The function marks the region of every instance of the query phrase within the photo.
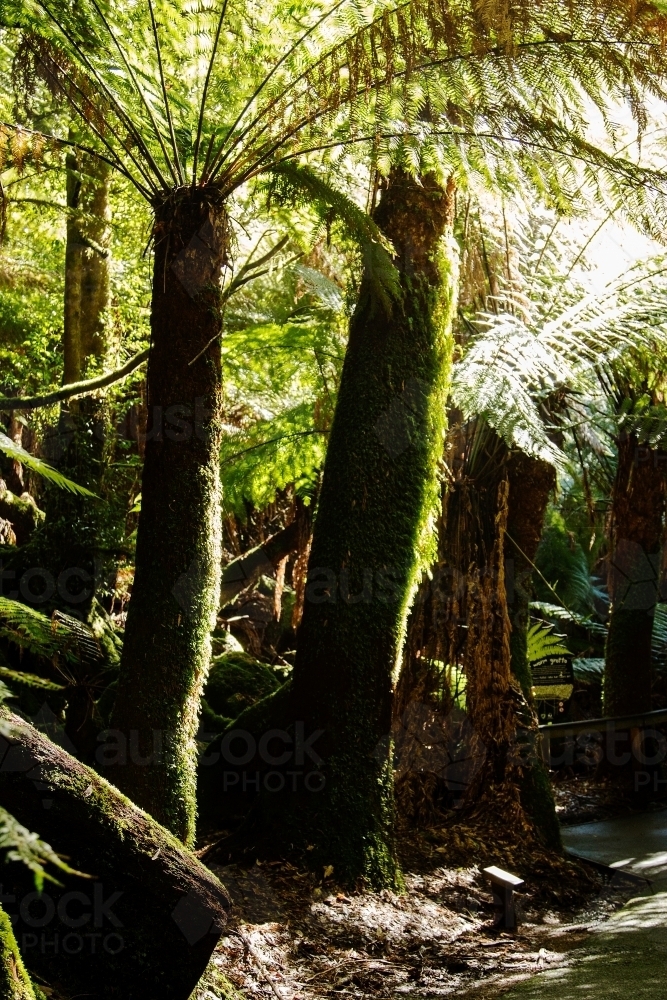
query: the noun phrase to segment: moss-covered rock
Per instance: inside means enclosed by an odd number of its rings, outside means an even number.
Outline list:
[[[277,689],[281,683],[281,679],[271,667],[242,652],[231,652],[214,657],[205,689],[203,712],[212,712],[217,716],[229,720],[236,718],[243,710]]]

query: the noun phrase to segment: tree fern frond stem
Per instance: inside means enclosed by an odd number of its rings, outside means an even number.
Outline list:
[[[280,68],[307,38],[343,5],[348,0],[340,0],[316,21],[310,28],[305,31],[272,68],[250,96],[229,129],[226,138],[230,137],[243,119],[248,111],[270,81]],[[217,160],[218,156],[222,156],[222,164],[233,150],[243,139],[252,126],[253,122],[239,134],[224,153],[226,139],[221,145],[214,158],[214,164]]]
[[[155,42],[157,59],[166,117],[167,119],[176,170],[179,179],[181,183],[185,183],[185,178],[180,159],[168,97],[162,59],[161,49],[154,12],[153,0],[148,0],[152,29]]]
[[[201,182],[203,186],[208,182],[209,174],[209,165],[216,136],[216,131],[214,130],[211,134],[209,140],[201,174]]]
[[[113,94],[109,89],[74,37],[69,33],[65,29],[51,12],[45,2],[41,0],[41,6],[74,49],[82,62],[93,76],[100,87],[115,113],[132,138],[143,152],[150,164],[152,158],[140,133]],[[90,103],[90,99],[67,71],[58,66],[59,70],[64,74],[82,95],[84,99]],[[128,149],[128,154],[145,179],[148,180],[148,176],[139,164],[132,153]],[[77,108],[77,113],[88,124],[88,119],[81,110]],[[156,164],[152,164],[157,174],[161,176]],[[105,145],[111,149],[110,145],[105,140]],[[73,104],[70,97],[66,95],[68,100]],[[53,62],[58,65],[54,57]],[[114,151],[114,156],[118,154]]]
[[[114,44],[128,73],[137,93],[141,100],[147,112],[170,173],[171,173],[174,183],[178,184],[178,177],[174,166],[167,152],[161,130],[158,126],[154,113],[148,100],[139,84],[135,74],[120,43],[96,0],[91,0],[93,6],[97,12]],[[170,186],[146,145],[142,139],[142,145],[146,156],[159,181],[166,190]]]
[[[21,126],[22,131],[41,138],[48,142],[54,142],[60,146],[79,150],[107,164],[127,178],[139,191],[149,202],[152,196],[151,191],[140,183],[116,156],[115,151],[112,150],[115,158],[111,159],[88,145],[64,139],[36,130]],[[0,127],[13,131],[16,127],[15,123],[0,121]]]
[[[194,190],[197,180],[197,171],[201,139],[209,85],[214,66],[216,56],[221,32],[226,14],[228,4],[228,0],[224,0],[220,16],[218,22],[213,47],[209,61],[200,103],[196,136],[193,154],[192,185]]]
[[[556,598],[559,605],[562,607],[573,617],[575,616],[571,609],[567,606],[562,598],[551,584],[547,581],[545,577],[533,561],[528,557],[510,534],[505,530],[504,534],[514,546],[519,553],[529,564],[533,570],[539,575],[541,579],[551,592]]]
[[[251,446],[229,456],[221,462],[221,466],[226,465],[252,451],[283,440],[289,440],[300,437],[316,435],[328,436],[328,431],[312,429],[311,430],[294,432],[289,434],[283,434]]]

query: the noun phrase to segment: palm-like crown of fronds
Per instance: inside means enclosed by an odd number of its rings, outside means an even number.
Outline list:
[[[652,176],[589,145],[584,136],[585,109],[592,98],[612,127],[607,101],[629,100],[640,127],[645,122],[644,94],[662,95],[667,62],[667,13],[647,0],[477,0],[379,0],[363,5],[354,0],[315,3],[250,3],[245,0],[113,0],[1,0],[0,20],[23,34],[15,78],[37,76],[75,110],[95,148],[152,200],[176,186],[216,184],[226,194],[268,166],[313,151],[349,143],[369,143],[377,162],[397,157],[450,169],[490,171],[490,164],[509,161],[538,188],[554,192],[561,182],[563,156],[580,163],[596,184],[602,174],[618,183],[643,181],[643,200],[657,182]],[[23,129],[22,141],[39,145],[49,135]]]

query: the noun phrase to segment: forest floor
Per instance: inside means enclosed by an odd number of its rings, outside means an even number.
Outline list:
[[[285,861],[255,861],[241,865],[210,857],[205,861],[227,886],[234,903],[232,919],[195,997],[199,1000],[238,996],[296,1000],[329,997],[426,1000],[447,996],[490,998],[541,970],[566,965],[569,952],[587,942],[592,931],[625,903],[636,889],[616,879],[611,885],[592,869],[542,856],[531,861],[515,852],[512,843],[486,845],[469,830],[453,834],[452,827],[406,834],[400,844],[406,886],[403,893],[344,892],[336,886],[333,873],[320,876]],[[494,931],[492,897],[481,868],[496,863],[526,878],[526,892],[518,897],[520,924],[516,933]]]

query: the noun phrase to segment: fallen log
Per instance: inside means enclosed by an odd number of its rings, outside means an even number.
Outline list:
[[[225,890],[216,877],[169,833],[90,768],[86,767],[21,719],[3,711],[3,722],[10,727],[0,739],[0,802],[22,824],[35,832],[66,860],[75,873],[54,872],[61,884],[46,883],[42,893],[36,892],[31,871],[22,863],[11,861],[0,867],[3,905],[13,920],[14,931],[27,969],[65,997],[85,997],[89,1000],[187,1000],[200,978],[223,929],[230,903]]]
[[[264,575],[271,575],[284,557],[288,555],[298,547],[301,529],[299,521],[295,519],[288,526],[269,538],[265,543],[252,549],[228,563],[222,571],[220,593],[220,607],[224,607],[232,602],[236,596]]]

